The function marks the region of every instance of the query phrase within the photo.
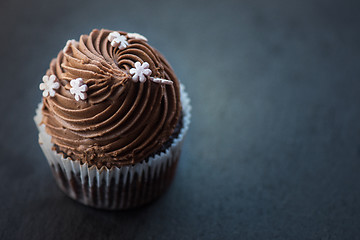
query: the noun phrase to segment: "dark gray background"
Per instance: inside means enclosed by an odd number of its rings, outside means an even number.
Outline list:
[[[358,1],[316,1],[310,0],[276,1],[129,1],[92,0],[88,1],[0,0],[1,43],[0,146],[0,239],[360,239],[360,55],[359,6]],[[156,202],[140,209],[122,212],[108,212],[85,207],[67,198],[57,187],[44,157],[37,143],[37,131],[32,120],[35,108],[41,97],[38,86],[51,60],[68,40],[90,32],[94,27],[143,33],[150,43],[165,55],[186,87],[192,100],[193,110],[192,124],[184,146],[176,177],[169,191]]]

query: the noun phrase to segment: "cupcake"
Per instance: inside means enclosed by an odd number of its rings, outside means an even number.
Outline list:
[[[58,185],[68,196],[88,206],[105,209],[125,209],[137,207],[150,202],[160,196],[169,186],[172,181],[180,155],[182,143],[190,122],[190,111],[189,98],[165,58],[155,49],[149,45],[146,38],[140,34],[106,30],[94,30],[88,35],[82,35],[79,40],[69,40],[66,45],[52,61],[39,87],[43,97],[36,111],[35,121],[39,131],[39,142]]]

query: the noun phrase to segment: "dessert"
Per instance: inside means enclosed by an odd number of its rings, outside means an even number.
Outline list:
[[[88,35],[82,35],[78,41],[70,40],[56,58],[52,60],[40,86],[43,91],[43,100],[39,106],[35,120],[39,129],[39,141],[59,186],[67,195],[87,205],[109,209],[124,209],[140,206],[154,199],[167,189],[173,177],[180,154],[181,144],[190,122],[190,108],[188,96],[182,89],[171,67],[160,53],[149,45],[146,38],[140,34],[106,30],[94,30]]]

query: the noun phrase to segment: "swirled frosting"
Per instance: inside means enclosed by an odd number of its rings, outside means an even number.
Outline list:
[[[51,63],[46,75],[55,75],[60,84],[54,97],[44,97],[42,112],[46,131],[52,138],[57,150],[72,159],[100,167],[105,166],[110,167],[134,164],[143,160],[158,150],[171,136],[180,117],[181,109],[179,83],[172,69],[163,56],[143,39],[128,38],[128,46],[122,50],[111,45],[107,38],[111,31],[102,29],[103,30],[94,30],[88,35],[82,35],[78,41],[69,41],[66,46]],[[129,71],[137,61],[141,63],[147,62],[152,72],[151,76],[171,80],[174,84],[168,85],[147,81],[143,83],[132,81]],[[70,80],[81,78],[88,87],[86,100],[76,101],[70,91]],[[119,31],[123,36],[128,33]]]

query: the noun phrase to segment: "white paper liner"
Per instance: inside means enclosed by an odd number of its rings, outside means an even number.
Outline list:
[[[51,136],[46,133],[44,124],[40,124],[42,119],[42,115],[41,111],[42,103],[39,104],[34,119],[39,131],[39,142],[49,164],[53,171],[54,176],[61,189],[70,197],[81,202],[86,205],[106,209],[123,209],[134,206],[129,201],[133,200],[134,196],[125,196],[136,194],[135,198],[141,197],[142,193],[118,194],[118,191],[123,191],[122,187],[131,185],[136,174],[137,179],[143,179],[143,182],[150,183],[169,169],[175,169],[178,160],[180,156],[182,143],[185,135],[189,127],[191,115],[191,109],[190,100],[182,83],[180,88],[183,118],[183,125],[178,136],[167,150],[161,153],[141,162],[131,166],[113,167],[108,170],[105,166],[98,170],[95,165],[90,167],[87,163],[83,164],[77,160],[75,161],[68,158],[63,158],[63,156],[52,149]],[[81,182],[81,188],[74,186],[73,181]],[[152,191],[145,186],[141,191]],[[121,195],[121,199],[110,199],[110,195],[116,198]],[[94,193],[93,186],[97,186],[97,193]],[[61,174],[66,176],[60,179]],[[102,199],[94,199],[94,196]],[[149,184],[150,189],[154,187]]]

